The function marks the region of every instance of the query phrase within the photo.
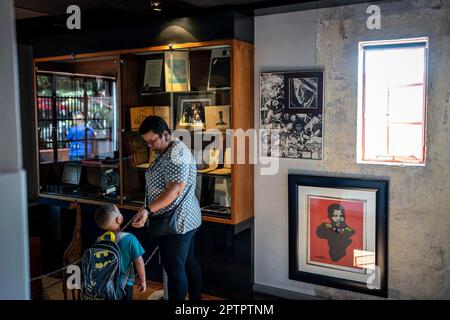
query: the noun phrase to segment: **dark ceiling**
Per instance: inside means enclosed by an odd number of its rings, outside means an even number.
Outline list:
[[[212,13],[223,11],[236,11],[252,16],[324,7],[366,2],[368,0],[305,0],[301,1],[297,0],[152,0],[71,0],[14,0],[16,11],[16,22],[18,38],[28,39],[46,35],[67,32],[66,21],[68,16],[66,12],[67,6],[75,4],[81,8],[83,29],[94,29],[124,25],[151,20],[159,20]],[[161,11],[155,11],[151,6],[151,2],[159,2]]]
[[[298,3],[313,2],[319,2],[321,1],[302,0],[304,1],[279,0],[199,0],[113,0],[14,0],[16,8],[23,9],[34,12],[38,15],[47,14],[45,15],[56,16],[64,15],[68,6],[73,4],[77,5],[85,12],[96,11],[110,14],[114,12],[124,14],[131,16],[162,16],[169,17],[183,13],[195,14],[197,12],[203,12],[213,10],[230,10],[245,11],[250,14],[253,14],[255,9]],[[154,11],[150,4],[158,2],[162,11],[158,12]],[[19,20],[23,16],[18,16]]]

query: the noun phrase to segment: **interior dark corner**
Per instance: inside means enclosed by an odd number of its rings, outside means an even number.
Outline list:
[[[2,112],[1,125],[0,198],[2,202],[0,300],[309,300],[450,300],[450,217],[447,211],[450,189],[447,177],[450,173],[449,136],[450,0],[361,0],[129,0],[1,0],[0,5],[0,68]],[[13,237],[18,244],[13,248],[8,245]]]

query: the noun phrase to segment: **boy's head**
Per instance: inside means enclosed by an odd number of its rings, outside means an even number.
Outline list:
[[[120,231],[121,225],[123,221],[123,217],[118,208],[114,205],[110,204],[106,204],[97,209],[95,213],[95,220],[98,226],[102,229],[107,231],[111,231],[115,232]]]

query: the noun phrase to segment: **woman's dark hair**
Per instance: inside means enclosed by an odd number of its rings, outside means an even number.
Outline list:
[[[331,220],[333,212],[336,210],[340,210],[342,212],[342,216],[343,216],[345,220],[345,211],[344,207],[338,204],[331,204],[328,208],[328,216],[330,220]]]
[[[171,135],[171,131],[168,126],[166,122],[161,117],[152,115],[144,119],[139,128],[139,133],[142,135],[147,133],[150,131],[152,131],[160,136],[162,136],[163,132],[166,131]]]

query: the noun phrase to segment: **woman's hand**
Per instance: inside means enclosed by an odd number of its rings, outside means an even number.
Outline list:
[[[133,218],[133,221],[132,226],[136,228],[142,228],[145,224],[148,218],[148,212],[145,208],[141,208]]]

